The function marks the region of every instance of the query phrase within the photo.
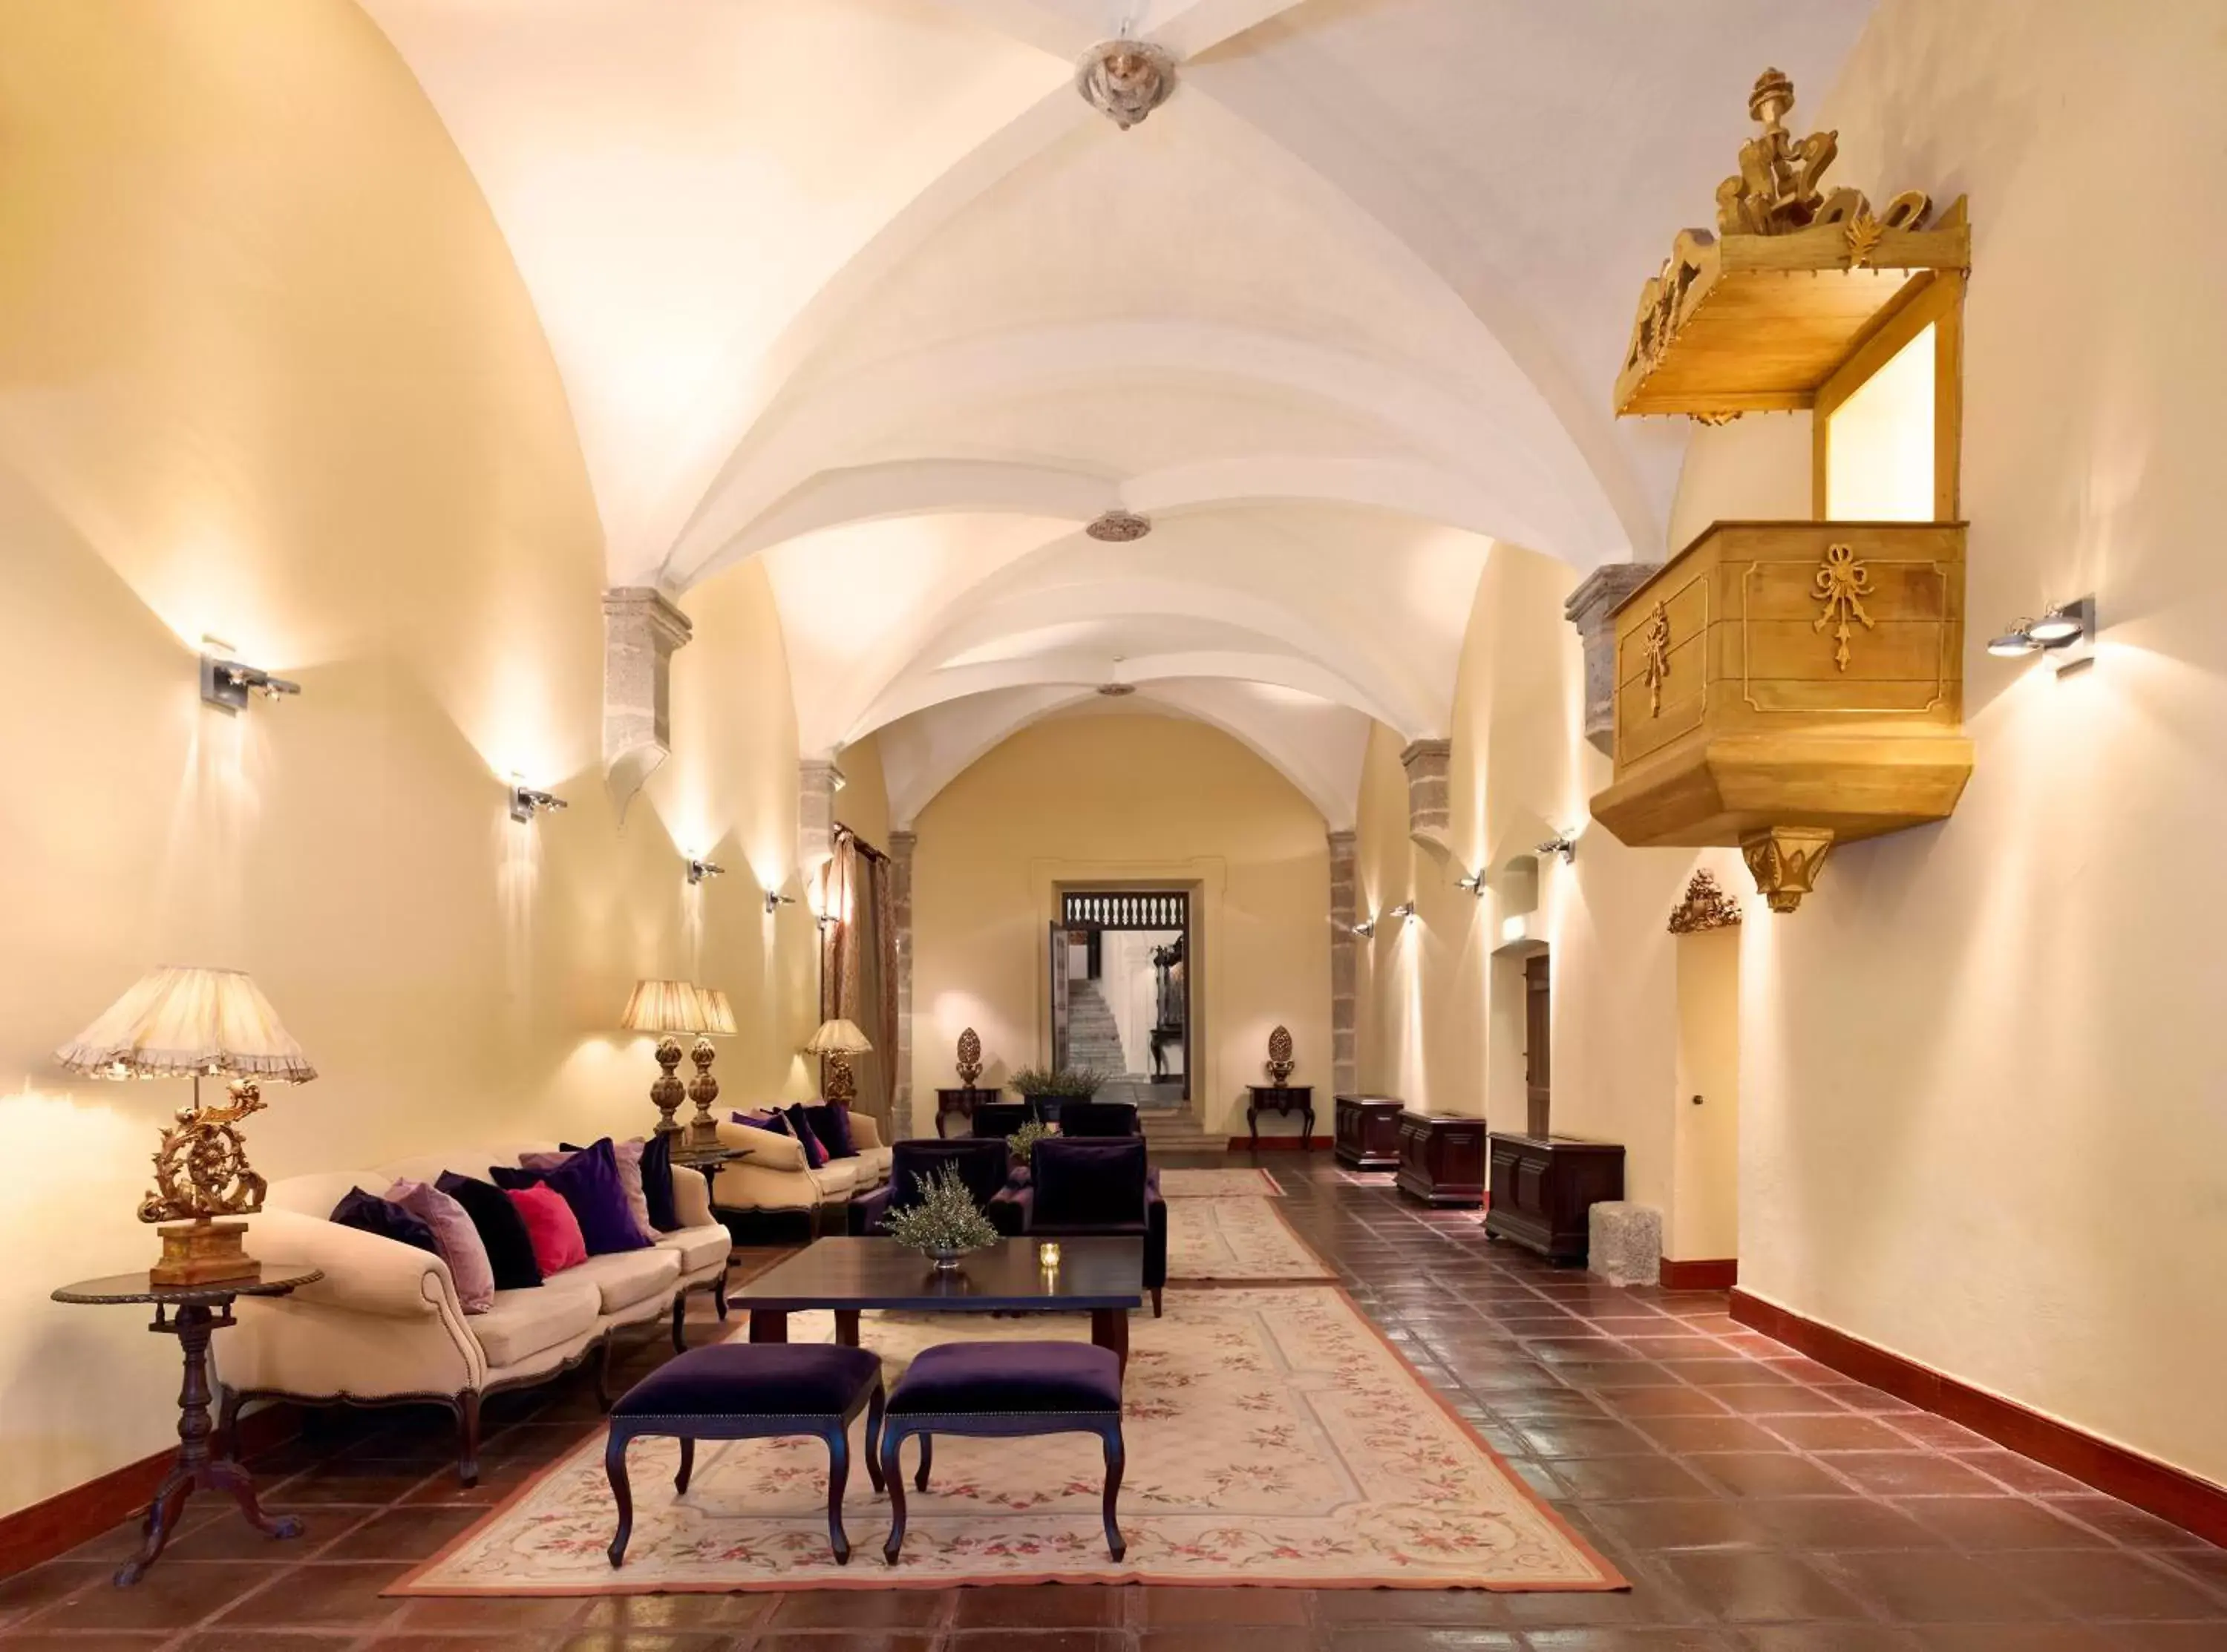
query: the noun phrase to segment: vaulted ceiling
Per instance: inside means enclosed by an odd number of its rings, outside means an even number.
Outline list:
[[[900,822],[999,738],[1046,716],[1139,708],[1208,720],[1276,763],[1337,826],[1350,824],[1369,718],[1413,738],[1444,731],[1476,579],[1496,540],[1587,566],[1658,552],[1681,437],[1667,424],[1616,424],[1606,406],[1637,288],[1682,223],[1700,220],[1743,137],[1747,86],[1768,62],[1818,98],[1870,10],[1866,0],[363,0],[439,111],[507,239],[563,375],[618,583],[686,587],[763,557],[782,610],[804,749],[822,755],[877,730]],[[1142,124],[1123,132],[1075,93],[1075,61],[1124,29],[1174,53],[1178,90]],[[1080,530],[1115,507],[1152,518],[1148,539],[1104,545]]]

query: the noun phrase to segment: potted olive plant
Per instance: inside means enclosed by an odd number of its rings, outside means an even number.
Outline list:
[[[1053,1069],[1029,1068],[1014,1072],[1007,1081],[1008,1088],[1019,1094],[1029,1103],[1032,1115],[1048,1122],[1057,1122],[1060,1107],[1067,1100],[1089,1100],[1105,1083],[1105,1075],[1089,1068],[1061,1068]]]

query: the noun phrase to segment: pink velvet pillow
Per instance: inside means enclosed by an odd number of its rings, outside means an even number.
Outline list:
[[[467,1314],[484,1313],[491,1308],[495,1288],[491,1260],[471,1218],[459,1202],[429,1184],[406,1180],[394,1183],[384,1198],[416,1215],[431,1228],[437,1250],[449,1266],[461,1308]]]
[[[589,1257],[577,1219],[561,1195],[544,1186],[506,1190],[526,1226],[538,1266],[545,1279],[565,1269],[584,1264]]]
[[[647,1142],[639,1137],[623,1142],[614,1141],[613,1145],[619,1181],[630,1215],[642,1239],[653,1245],[663,1235],[650,1220],[641,1162]],[[519,1156],[521,1169],[546,1171],[558,1168],[582,1149],[567,1146],[561,1151],[524,1153]]]

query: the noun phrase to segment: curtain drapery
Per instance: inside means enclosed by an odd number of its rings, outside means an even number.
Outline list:
[[[897,1012],[893,883],[887,857],[845,827],[837,826],[833,856],[826,870],[824,911],[833,921],[822,928],[821,1018],[847,1017],[863,1030],[874,1049],[850,1061],[858,1088],[857,1106],[884,1126],[884,1139],[891,1139]]]

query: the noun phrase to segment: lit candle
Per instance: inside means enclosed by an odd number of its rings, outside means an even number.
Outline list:
[[[1059,1266],[1061,1258],[1060,1246],[1056,1242],[1047,1241],[1038,1244],[1038,1258],[1041,1267],[1047,1269],[1055,1269]]]

